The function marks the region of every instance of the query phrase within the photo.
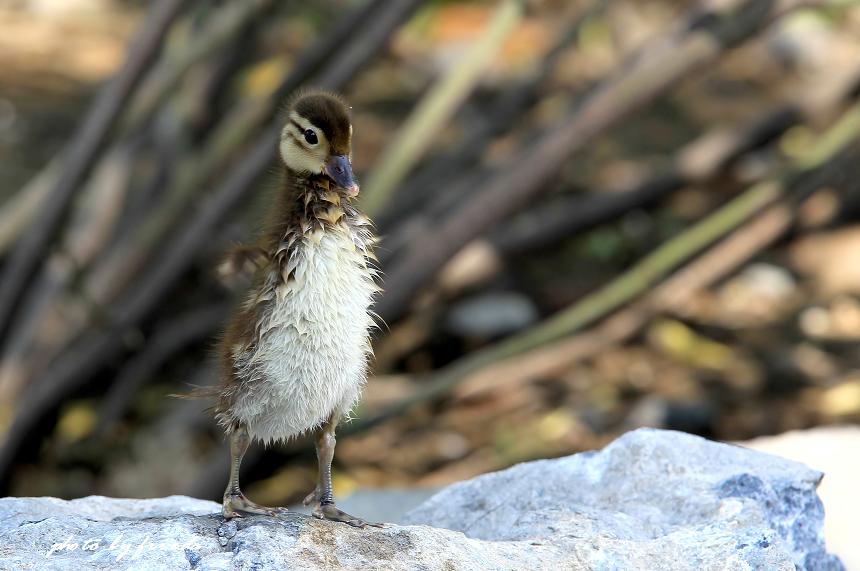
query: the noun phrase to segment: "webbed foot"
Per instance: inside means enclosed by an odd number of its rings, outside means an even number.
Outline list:
[[[368,522],[360,518],[351,515],[337,508],[334,504],[330,503],[328,504],[318,504],[313,512],[313,516],[319,519],[323,519],[345,523],[351,526],[359,528],[370,527],[382,528],[384,524]]]
[[[286,513],[288,509],[281,507],[272,507],[262,506],[250,500],[240,492],[238,493],[225,494],[222,506],[222,513],[225,518],[229,519],[246,515],[265,515],[274,516],[282,513]]]

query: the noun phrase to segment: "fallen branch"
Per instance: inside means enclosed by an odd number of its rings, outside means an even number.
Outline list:
[[[592,329],[519,356],[493,364],[464,379],[454,391],[456,398],[473,398],[487,391],[507,390],[511,385],[526,379],[544,378],[557,373],[613,344],[618,344],[633,336],[654,316],[667,312],[684,312],[688,302],[693,295],[727,276],[789,232],[797,216],[798,207],[818,189],[830,182],[838,181],[841,187],[857,192],[858,187],[850,181],[838,180],[845,169],[845,162],[856,162],[860,157],[860,149],[855,146],[818,168],[818,177],[799,181],[793,187],[789,196],[769,207],[732,233],[718,244],[675,273],[642,299],[611,316]]]
[[[131,231],[121,232],[114,240],[109,251],[94,266],[88,267],[77,294],[86,301],[86,307],[77,312],[77,320],[54,325],[68,331],[55,331],[54,339],[60,340],[60,346],[41,350],[45,357],[40,361],[42,365],[54,357],[68,339],[80,333],[88,321],[105,321],[104,310],[131,280],[135,279],[170,230],[178,225],[196,193],[220,166],[228,163],[230,156],[248,140],[259,126],[273,115],[283,92],[294,88],[307,80],[317,67],[332,57],[335,49],[353,33],[355,27],[371,16],[373,10],[384,8],[384,2],[377,0],[349,14],[336,25],[331,33],[323,37],[302,54],[289,74],[268,98],[243,102],[221,121],[203,149],[184,159],[173,169],[176,175],[163,192],[165,199],[160,201],[158,209],[147,216],[138,225],[130,224]],[[240,16],[242,21],[250,15],[240,11],[228,13],[214,24],[218,36],[224,35],[236,25],[235,19]],[[31,370],[13,367],[14,374],[20,378],[33,375]],[[21,346],[20,331],[15,330],[15,345]],[[159,179],[155,176],[154,182],[159,185]],[[198,47],[191,52],[201,51]]]
[[[718,127],[707,132],[677,152],[672,165],[627,190],[613,191],[604,190],[585,195],[578,194],[560,197],[518,215],[498,229],[464,247],[441,271],[433,290],[438,295],[394,329],[393,334],[402,328],[414,332],[404,337],[410,341],[398,347],[397,335],[390,335],[376,347],[377,370],[386,370],[386,366],[420,344],[433,330],[428,316],[446,299],[490,281],[520,256],[546,247],[615,219],[629,211],[654,205],[681,188],[704,184],[724,174],[741,156],[770,144],[798,122],[814,123],[841,111],[856,96],[860,80],[860,69],[852,73],[833,74],[826,84],[817,81],[791,102],[779,107],[751,125],[732,128]],[[406,232],[397,232],[386,241],[402,236]]]
[[[732,166],[741,157],[772,142],[798,123],[813,120],[820,115],[840,110],[855,97],[860,86],[860,69],[853,73],[835,79],[833,85],[823,86],[818,82],[811,86],[802,99],[788,103],[772,111],[751,125],[733,129],[717,128],[703,135],[679,151],[673,164],[666,170],[648,179],[628,190],[583,196],[568,196],[549,204],[539,206],[515,218],[501,230],[490,232],[489,242],[500,257],[523,254],[533,250],[546,247],[560,240],[596,227],[634,209],[646,207],[655,203],[681,188],[705,183]]]
[[[240,105],[221,121],[209,138],[205,147],[184,160],[176,169],[178,174],[167,190],[165,203],[132,233],[124,235],[100,264],[87,275],[84,288],[88,297],[105,303],[120,292],[128,280],[137,275],[144,264],[170,229],[175,228],[190,205],[193,195],[220,166],[226,163],[235,150],[248,142],[255,130],[272,118],[283,98],[311,79],[320,67],[330,62],[341,69],[340,76],[330,75],[327,87],[335,89],[353,75],[376,51],[367,52],[366,59],[354,60],[360,65],[349,69],[332,59],[339,50],[346,50],[357,27],[363,25],[377,12],[385,12],[390,23],[391,0],[374,0],[340,20],[332,30],[301,54],[290,72],[265,100],[252,100]],[[390,32],[390,24],[381,27],[378,23],[359,36]],[[367,43],[370,48],[380,49],[380,41]]]
[[[540,88],[556,68],[558,63],[580,36],[583,27],[610,6],[611,0],[599,0],[583,11],[557,40],[552,49],[543,57],[534,73],[521,83],[499,93],[489,105],[486,114],[471,122],[462,139],[451,149],[410,176],[408,185],[401,187],[374,219],[381,234],[385,235],[385,249],[380,251],[380,262],[385,265],[412,239],[417,229],[426,228],[443,215],[454,204],[458,204],[464,189],[470,189],[488,176],[479,169],[473,169],[475,176],[469,176],[466,182],[458,176],[480,162],[480,158],[494,137],[510,131],[518,118],[537,101]]]
[[[706,19],[700,11],[680,39],[671,38],[647,50],[597,90],[571,119],[538,142],[514,165],[495,176],[484,186],[474,191],[457,213],[416,238],[412,249],[387,271],[386,291],[375,310],[389,323],[396,321],[405,313],[415,296],[453,255],[474,238],[499,221],[504,219],[546,189],[570,155],[577,152],[620,121],[664,93],[684,77],[718,59],[721,54],[745,40],[791,10],[806,6],[807,2],[796,0],[775,4],[765,0],[747,0],[729,14],[713,13]]]
[[[63,152],[64,162],[56,183],[41,203],[38,217],[16,246],[2,273],[0,281],[0,345],[7,333],[16,309],[29,281],[39,267],[50,245],[61,230],[61,220],[65,215],[76,193],[96,162],[97,156],[106,143],[111,130],[122,112],[126,101],[160,52],[165,35],[173,22],[187,4],[189,0],[161,0],[152,9],[148,18],[135,38],[124,66],[98,95],[80,129]]]
[[[48,362],[68,339],[69,332],[61,324],[72,314],[78,313],[79,307],[61,304],[61,295],[80,270],[101,254],[119,217],[126,197],[131,170],[130,165],[131,148],[127,145],[114,148],[95,171],[64,232],[58,249],[50,254],[43,268],[31,281],[24,306],[17,312],[13,332],[0,354],[0,400],[14,401],[23,386],[33,373]],[[46,332],[51,342],[45,342]]]
[[[62,162],[57,156],[11,198],[4,202],[0,211],[0,255],[5,254],[15,241],[31,222],[48,193],[56,183]]]
[[[243,2],[227,5],[216,13],[205,29],[195,34],[184,49],[173,57],[167,57],[152,72],[137,91],[122,119],[120,126],[123,132],[133,131],[149,120],[160,103],[171,93],[187,71],[197,63],[226,45],[246,24],[272,4],[272,0],[246,0]]]
[[[506,0],[497,9],[481,35],[475,41],[468,53],[440,79],[418,103],[409,117],[380,154],[381,160],[372,171],[372,175],[362,190],[362,209],[372,217],[386,204],[391,194],[429,146],[433,138],[475,87],[481,75],[521,19],[523,7],[520,0]]]
[[[274,123],[261,133],[248,153],[215,189],[210,199],[204,203],[195,217],[175,235],[159,261],[115,301],[105,323],[81,336],[47,367],[38,383],[34,383],[19,404],[15,418],[6,435],[0,454],[0,480],[5,479],[20,447],[44,414],[50,411],[72,391],[83,385],[105,362],[124,350],[123,336],[145,318],[183,274],[225,218],[235,211],[240,201],[272,164],[281,126]],[[333,66],[317,80],[317,85],[330,89],[339,89],[387,45],[388,38],[419,4],[419,0],[396,2],[369,25],[360,37],[345,45],[344,58],[335,58]]]
[[[192,310],[155,328],[151,336],[151,340],[140,353],[136,355],[125,365],[117,378],[111,385],[101,403],[98,422],[94,432],[98,436],[104,436],[124,414],[129,402],[133,399],[143,385],[160,366],[178,351],[191,343],[207,338],[224,321],[229,308],[227,304],[220,303]]]
[[[333,59],[323,72],[313,77],[311,83],[319,87],[335,90],[347,82],[344,78],[351,78],[366,66],[374,56],[386,46],[394,30],[407,20],[425,0],[389,0],[382,4],[363,25],[360,34],[353,29],[348,41],[338,46],[338,57]]]
[[[771,113],[750,127],[745,127],[730,135],[732,142],[710,153],[699,162],[699,167],[694,170],[686,168],[685,159],[715,139],[726,139],[726,129],[710,131],[677,153],[677,159],[673,165],[627,190],[616,192],[601,192],[585,195],[569,195],[537,207],[515,218],[505,225],[504,231],[498,230],[490,233],[488,240],[500,256],[518,255],[553,244],[559,240],[587,231],[614,219],[629,211],[654,205],[667,196],[685,187],[702,184],[730,166],[734,160],[746,153],[771,142],[804,118],[795,106],[788,105]]]
[[[831,161],[839,164],[840,154],[851,150],[860,135],[860,104],[846,112],[832,128],[822,135],[802,159],[788,167],[772,178],[755,185],[712,214],[667,242],[604,287],[573,304],[530,330],[473,353],[447,366],[423,382],[420,390],[373,417],[355,422],[345,429],[351,432],[361,430],[403,413],[413,406],[443,397],[466,378],[483,368],[559,340],[602,318],[641,295],[673,270],[719,239],[729,234],[745,222],[778,202],[788,188],[796,187],[801,198],[834,176]],[[850,180],[839,183],[850,184]]]

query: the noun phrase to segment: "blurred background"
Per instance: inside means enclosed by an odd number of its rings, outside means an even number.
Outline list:
[[[218,382],[212,360],[213,341],[244,284],[215,270],[228,247],[252,239],[278,180],[275,146],[282,103],[301,85],[341,91],[353,107],[355,169],[362,183],[362,206],[377,222],[385,290],[375,309],[387,324],[375,336],[376,363],[363,401],[339,439],[334,480],[338,495],[369,488],[435,487],[523,461],[593,449],[638,426],[664,427],[724,440],[744,440],[801,428],[860,422],[860,28],[857,1],[504,0],[497,1],[333,0],[314,2],[255,0],[0,0],[0,477],[3,495],[152,497],[180,493],[219,500],[227,479],[228,459],[224,438],[200,402],[171,399],[167,395]],[[315,485],[312,445],[299,441],[264,451],[256,446],[245,461],[245,492],[266,505],[295,503]]]

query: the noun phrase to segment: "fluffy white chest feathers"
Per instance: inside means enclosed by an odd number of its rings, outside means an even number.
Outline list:
[[[377,289],[363,252],[355,246],[350,230],[342,225],[331,229],[306,235],[292,254],[285,274],[293,271],[289,279],[278,279],[266,312],[260,316],[259,338],[255,346],[234,355],[236,374],[246,380],[248,390],[234,402],[233,415],[247,425],[251,437],[267,442],[287,439],[317,427],[333,414],[346,414],[356,402],[366,378],[370,347],[368,333],[374,322],[368,310]]]

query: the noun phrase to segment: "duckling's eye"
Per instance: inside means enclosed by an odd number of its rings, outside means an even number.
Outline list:
[[[304,132],[304,137],[307,142],[312,145],[316,145],[318,143],[318,139],[316,133],[311,129],[306,129]]]

